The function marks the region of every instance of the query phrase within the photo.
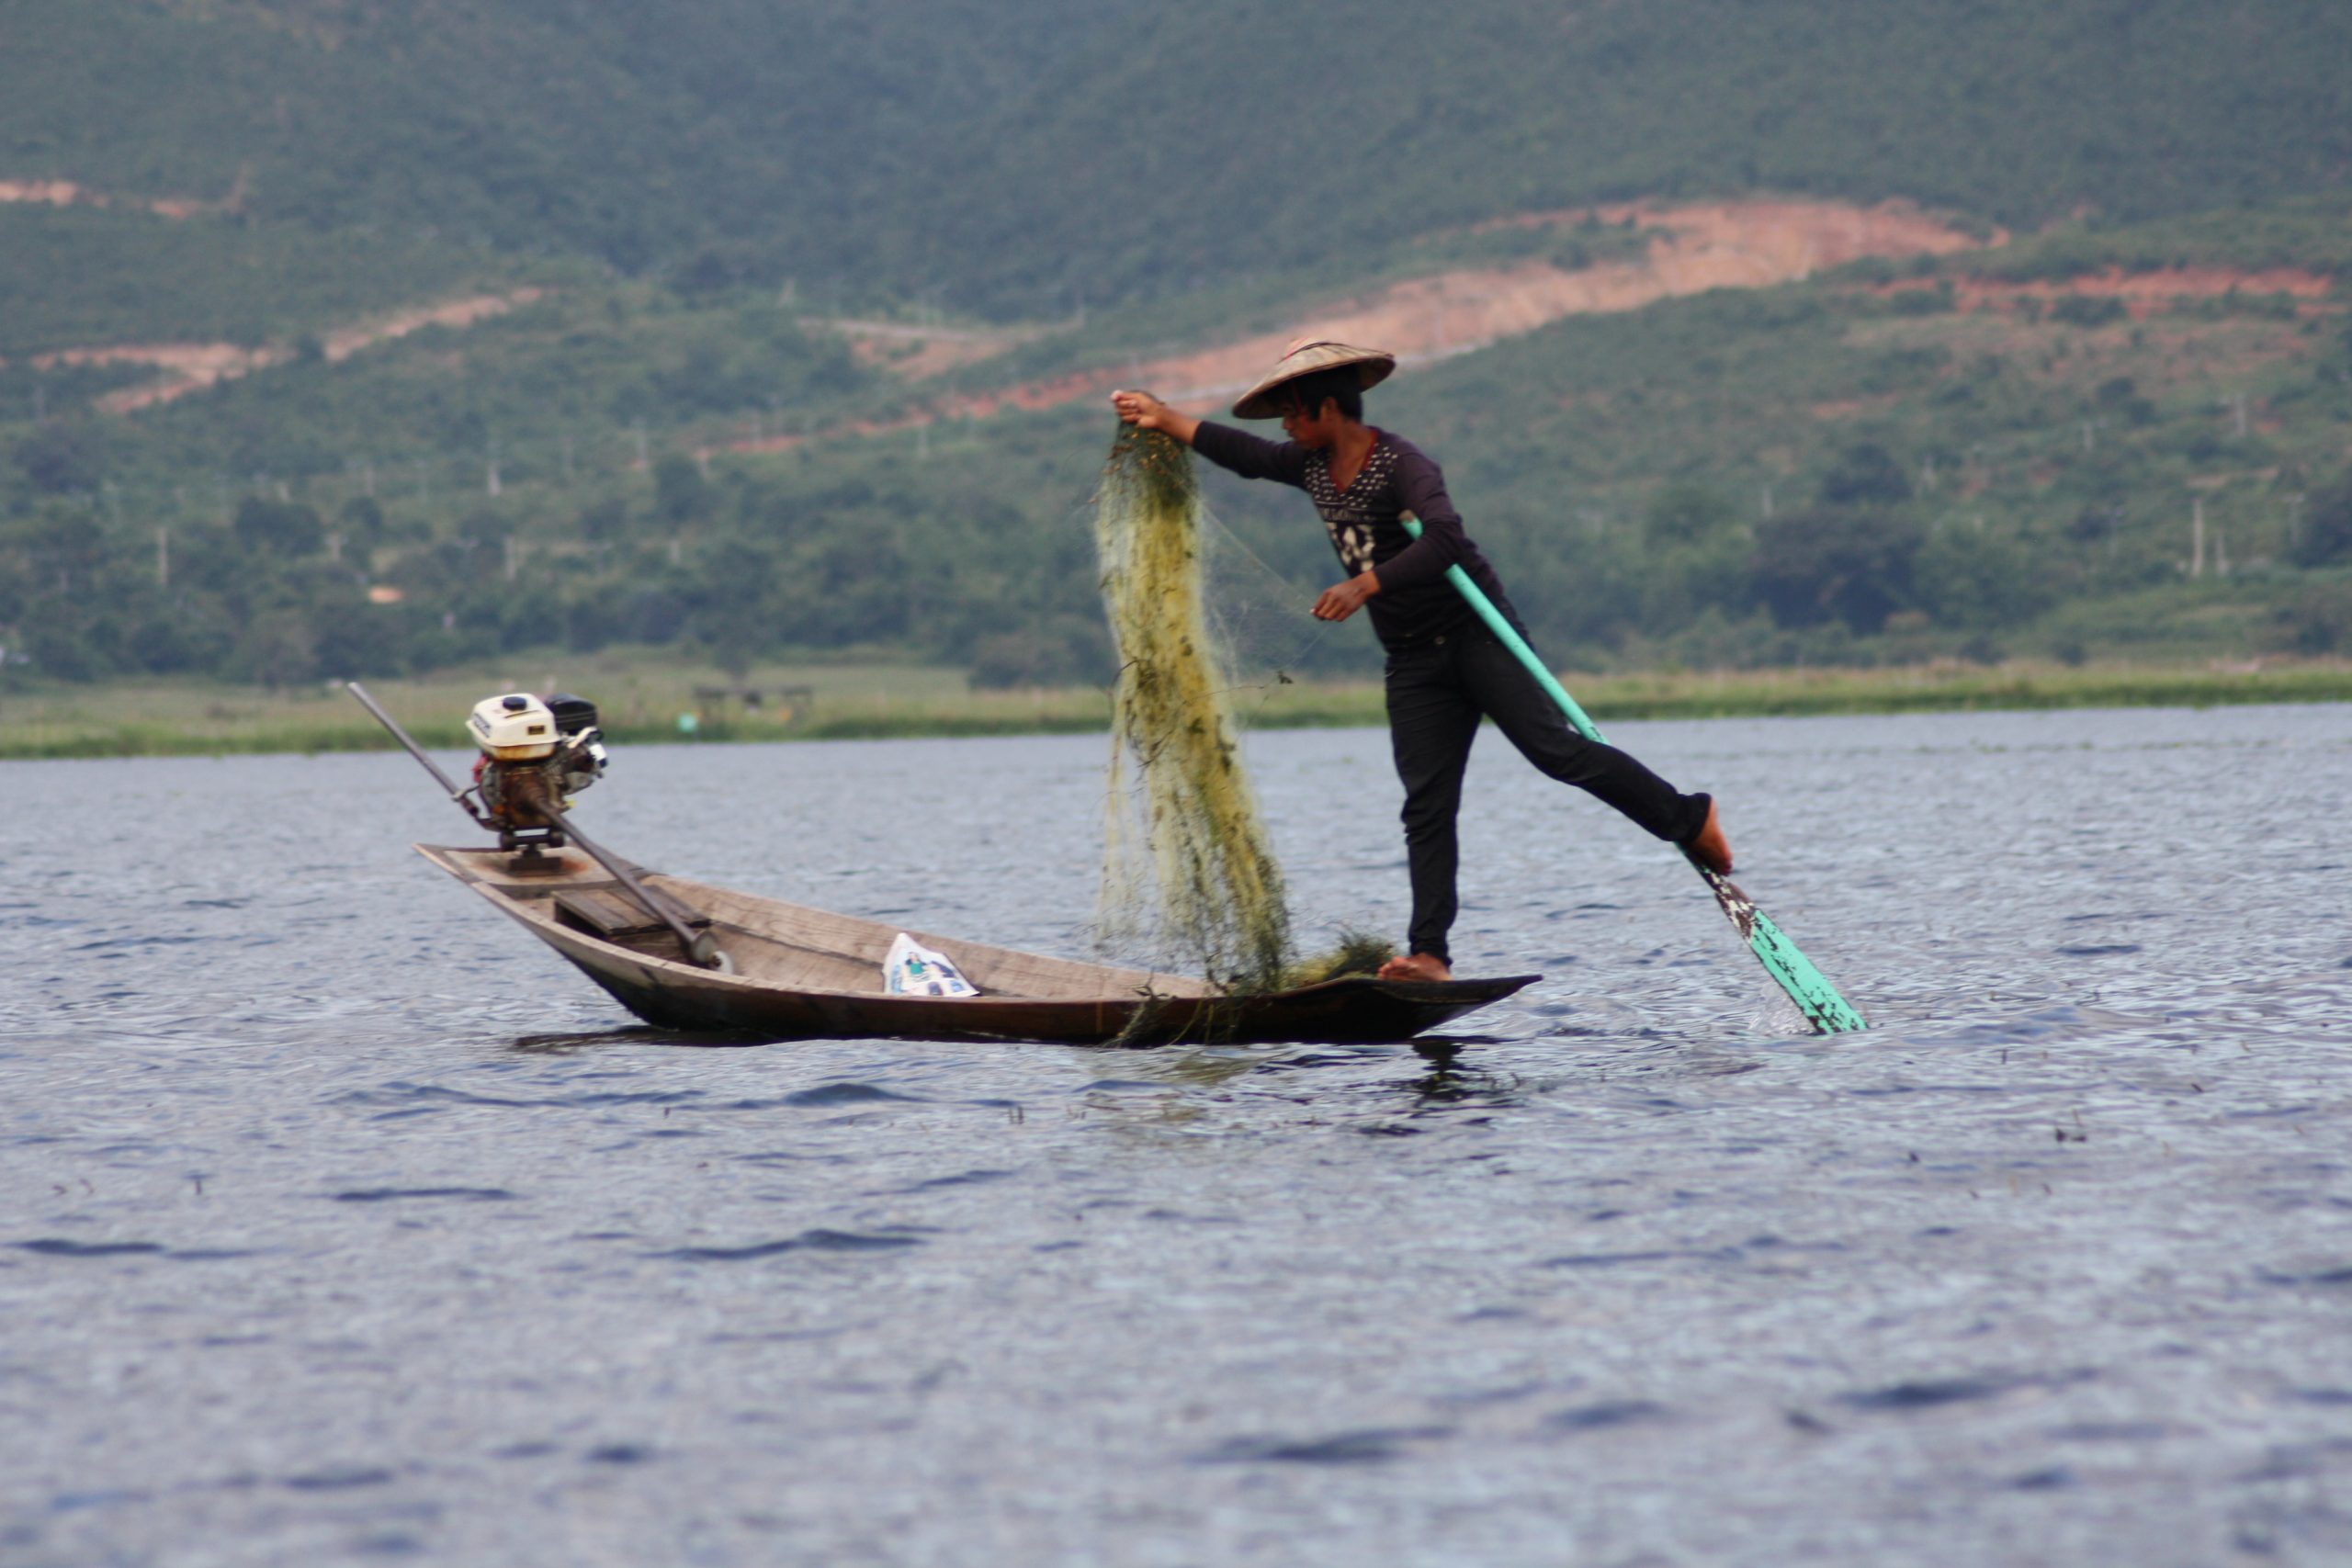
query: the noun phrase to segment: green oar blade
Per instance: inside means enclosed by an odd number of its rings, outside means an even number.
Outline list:
[[[1708,884],[1721,908],[1772,979],[1821,1033],[1829,1034],[1862,1031],[1867,1022],[1766,913],[1757,907],[1737,886],[1693,859],[1691,863]]]

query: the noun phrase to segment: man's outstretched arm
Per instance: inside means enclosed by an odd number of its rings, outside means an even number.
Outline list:
[[[1301,486],[1305,479],[1305,453],[1293,442],[1272,442],[1232,427],[1184,415],[1148,393],[1120,390],[1111,395],[1120,419],[1139,428],[1159,431],[1194,447],[1203,457],[1241,477]]]

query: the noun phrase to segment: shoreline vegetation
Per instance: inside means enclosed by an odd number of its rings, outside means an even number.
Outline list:
[[[429,749],[466,750],[464,719],[476,700],[510,690],[573,690],[599,704],[607,735],[617,745],[923,738],[1108,732],[1109,694],[1091,686],[969,692],[959,671],[882,665],[778,667],[735,677],[666,661],[589,660],[551,674],[537,661],[509,660],[499,669],[365,684]],[[2352,701],[2352,660],[2245,661],[1942,664],[1901,667],[1562,674],[1562,680],[1604,727],[1613,721]],[[395,744],[336,682],[275,691],[196,680],[0,690],[0,761],[382,750]],[[1384,722],[1378,682],[1297,681],[1236,690],[1235,707],[1246,728],[1375,727]]]

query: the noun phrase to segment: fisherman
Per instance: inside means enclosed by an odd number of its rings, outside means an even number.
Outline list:
[[[1439,466],[1410,442],[1363,422],[1363,392],[1393,373],[1393,355],[1323,340],[1301,340],[1232,407],[1238,420],[1281,419],[1288,441],[1278,443],[1180,412],[1144,391],[1114,390],[1111,400],[1124,423],[1166,434],[1241,477],[1283,481],[1307,491],[1350,577],[1324,591],[1311,608],[1316,618],[1337,623],[1365,608],[1386,654],[1385,694],[1395,762],[1406,792],[1403,817],[1413,901],[1408,952],[1381,967],[1384,979],[1450,980],[1449,933],[1458,911],[1456,819],[1464,769],[1481,717],[1488,717],[1543,773],[1585,789],[1657,837],[1679,844],[1718,874],[1729,874],[1733,858],[1712,796],[1679,792],[1626,752],[1578,734],[1533,677],[1445,578],[1457,564],[1523,637],[1521,620],[1447,495]],[[1408,513],[1422,525],[1417,541],[1402,525]]]

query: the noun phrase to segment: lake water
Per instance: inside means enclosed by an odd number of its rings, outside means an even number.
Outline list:
[[[2352,947],[2346,898],[2352,709],[2302,708],[1619,725],[1615,737],[1680,784],[1723,795],[1745,886],[1875,1022],[1864,1035],[1808,1039],[1679,859],[1588,800],[1538,779],[1489,732],[1472,773],[1457,960],[1464,974],[1542,970],[1544,983],[1426,1048],[1091,1050],[851,1041],[707,1049],[650,1031],[405,846],[474,833],[401,756],[0,765],[0,1563],[1230,1564],[2340,1563],[2352,1559]],[[605,840],[650,865],[847,911],[1080,956],[1094,891],[1103,743],[1080,739],[625,750],[582,814]],[[1406,892],[1384,734],[1261,735],[1250,756],[1305,915],[1398,931]]]

